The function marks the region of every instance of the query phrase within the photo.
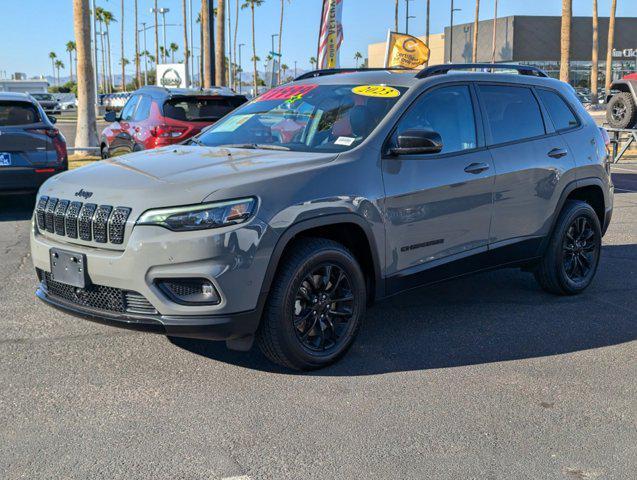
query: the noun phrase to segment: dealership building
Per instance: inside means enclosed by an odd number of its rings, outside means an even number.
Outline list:
[[[498,18],[496,28],[496,62],[507,62],[534,65],[546,70],[551,76],[558,77],[560,66],[560,46],[561,16],[510,16]],[[446,27],[443,34],[430,35],[429,45],[431,50],[430,64],[449,63],[469,63],[472,59],[474,23],[454,25],[453,29]],[[592,50],[592,17],[572,17],[571,54],[571,81],[573,85],[584,87],[589,85]],[[629,73],[637,71],[637,17],[618,17],[616,20],[613,56],[613,77],[617,78]],[[493,19],[479,21],[477,61],[482,62],[491,62],[493,41]],[[608,28],[609,22],[608,17],[599,17],[599,59],[600,81],[603,86],[606,58]],[[380,67],[384,66],[385,42],[368,45],[368,63],[370,67]],[[425,36],[418,37],[425,42]]]

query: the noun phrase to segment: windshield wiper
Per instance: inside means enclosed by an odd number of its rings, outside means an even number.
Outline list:
[[[219,147],[232,148],[257,149],[271,150],[282,151],[289,151],[290,148],[282,146],[269,144],[249,143],[243,144],[230,144],[218,145]]]

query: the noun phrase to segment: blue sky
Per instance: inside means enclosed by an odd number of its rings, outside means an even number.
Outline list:
[[[68,65],[68,56],[65,51],[64,43],[73,38],[72,0],[0,0],[0,71],[25,72],[29,75],[52,74],[47,52],[54,50]],[[353,65],[354,52],[359,51],[366,57],[367,44],[385,40],[387,28],[394,27],[394,0],[344,0],[343,20],[345,37],[341,54],[341,65]],[[321,0],[286,0],[286,18],[283,37],[283,62],[292,67],[296,59],[299,68],[309,69],[309,57],[315,55],[321,4]],[[266,0],[256,13],[257,55],[264,59],[270,49],[272,34],[278,32],[280,0]],[[499,15],[560,15],[561,2],[557,0],[499,0]],[[431,0],[431,33],[441,32],[449,20],[449,0]],[[247,45],[243,51],[244,69],[250,56],[249,50],[251,43],[249,10],[241,10],[239,22],[239,42]],[[410,32],[416,34],[424,34],[425,0],[411,0],[409,13],[417,18],[410,20]],[[125,27],[128,44],[125,57],[133,59],[133,0],[125,0]],[[473,21],[475,0],[455,0],[455,7],[463,9],[456,14],[456,22],[461,23]],[[170,8],[166,23],[181,23],[181,0],[160,0],[158,5]],[[637,16],[637,0],[618,0],[618,16]],[[574,16],[590,16],[592,2],[588,0],[573,0]],[[139,0],[140,21],[152,24],[153,19],[149,11],[153,0]],[[120,16],[120,0],[96,0],[97,5],[112,11],[118,20]],[[481,19],[492,18],[494,0],[481,0]],[[181,44],[182,29],[168,27],[166,41]],[[119,23],[115,23],[111,41],[114,54],[118,57],[119,48]],[[599,0],[601,17],[609,14],[610,0]],[[404,0],[400,1],[401,29],[404,25]],[[147,38],[149,50],[153,50],[153,35],[150,29]],[[191,0],[196,11],[201,0]],[[235,0],[230,0],[234,11]],[[200,46],[196,38],[195,47]]]

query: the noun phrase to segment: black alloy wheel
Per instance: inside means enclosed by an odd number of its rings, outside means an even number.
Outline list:
[[[579,283],[587,280],[593,271],[593,268],[596,264],[599,253],[599,243],[596,237],[596,233],[589,220],[586,216],[580,216],[575,219],[569,227],[564,238],[563,245],[563,265],[566,276],[574,282]]]

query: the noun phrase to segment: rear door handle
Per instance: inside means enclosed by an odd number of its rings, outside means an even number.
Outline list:
[[[464,170],[465,172],[473,174],[478,174],[489,169],[489,165],[485,163],[481,162],[477,163],[472,163],[465,167]]]
[[[555,148],[548,152],[548,156],[554,158],[560,158],[566,156],[568,153],[566,149],[560,148]]]

